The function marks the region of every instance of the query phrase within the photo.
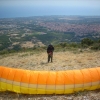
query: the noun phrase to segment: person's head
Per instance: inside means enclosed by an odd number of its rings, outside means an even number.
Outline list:
[[[52,46],[52,43],[51,43],[48,45]]]

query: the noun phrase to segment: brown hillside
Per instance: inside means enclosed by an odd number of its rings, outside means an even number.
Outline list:
[[[67,70],[72,69],[70,70],[76,69],[80,69],[94,67],[100,66],[100,51],[96,52],[89,52],[75,53],[67,51],[65,52],[54,52],[53,62],[51,63],[47,63],[47,54],[46,52],[38,53],[35,54],[31,52],[20,53],[9,55],[11,56],[1,57],[0,64],[1,65],[9,67],[18,68],[24,69],[35,70]]]
[[[0,57],[0,65],[14,68],[18,68],[32,70],[49,70],[47,71],[54,70],[69,70],[80,69],[100,66],[100,51],[95,52],[91,51],[77,52],[65,51],[67,52],[54,52],[54,56],[53,61],[52,63],[47,63],[47,53],[45,52],[40,52],[35,54],[34,52],[29,52],[19,53],[3,56]],[[25,95],[19,94],[8,92],[1,92],[0,95],[0,100],[99,100],[100,98],[100,90],[97,90],[93,91],[89,91],[79,92],[74,94],[68,95]]]

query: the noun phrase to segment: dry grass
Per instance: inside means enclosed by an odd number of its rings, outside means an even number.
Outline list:
[[[33,52],[26,52],[14,54],[7,56],[3,57],[2,55],[0,58],[0,65],[14,68],[18,68],[32,70],[49,70],[47,71],[54,70],[70,70],[79,69],[95,67],[100,66],[100,51],[96,52],[83,52],[75,53],[68,51],[64,52],[54,52],[53,62],[51,63],[47,63],[47,54],[46,52],[42,52],[34,54]],[[75,94],[69,95],[41,95],[26,95],[10,93],[8,92],[0,93],[0,100],[99,100],[100,96],[99,97],[100,92],[99,90],[97,91],[89,91],[85,93],[85,92]],[[8,99],[4,99],[6,98],[6,94]]]
[[[26,69],[33,70],[65,70],[76,69],[80,69],[94,67],[100,66],[100,51],[96,52],[91,52],[75,53],[67,51],[65,52],[54,52],[53,61],[53,63],[47,63],[47,54],[46,52],[38,53],[35,54],[31,52],[20,53],[14,54],[10,56],[8,56],[1,58],[0,63],[0,65],[5,66],[16,68]]]

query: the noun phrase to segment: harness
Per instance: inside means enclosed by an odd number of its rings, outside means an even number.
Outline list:
[[[53,52],[49,52],[48,55],[51,56],[52,56]]]

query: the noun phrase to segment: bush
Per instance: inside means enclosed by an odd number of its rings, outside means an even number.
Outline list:
[[[97,43],[93,44],[94,45],[90,48],[93,50],[100,50],[100,44],[98,43]]]
[[[78,43],[70,43],[69,46],[75,48],[81,47],[80,46],[80,44]]]
[[[67,43],[63,42],[65,43],[60,43],[60,45],[63,49],[64,48],[67,46]]]
[[[84,38],[81,42],[82,47],[86,47],[91,46],[94,42],[94,41],[88,38]]]
[[[21,46],[19,45],[15,45],[13,48],[13,50],[18,51],[22,50],[21,49]]]

